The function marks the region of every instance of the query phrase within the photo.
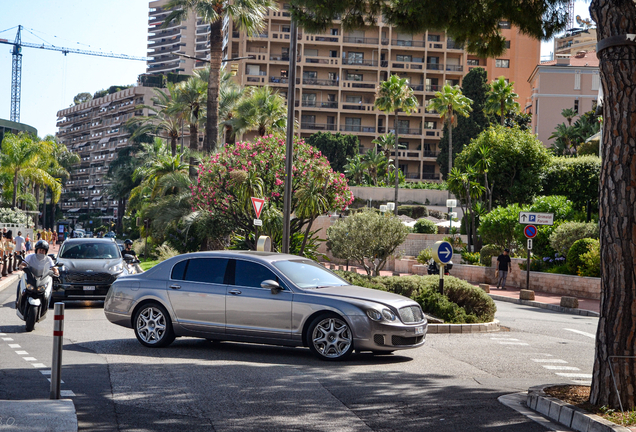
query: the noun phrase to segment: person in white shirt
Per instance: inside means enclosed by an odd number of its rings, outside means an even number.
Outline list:
[[[55,276],[59,276],[59,272],[52,260],[47,254],[49,249],[49,244],[45,240],[41,240],[36,243],[34,248],[35,252],[34,254],[27,255],[20,267],[21,268],[28,266],[34,269],[36,273],[42,273],[46,268],[51,268]]]
[[[25,249],[25,240],[23,236],[22,238],[22,234],[21,231],[18,231],[18,235],[14,238],[15,250],[15,251],[19,252],[23,252]]]

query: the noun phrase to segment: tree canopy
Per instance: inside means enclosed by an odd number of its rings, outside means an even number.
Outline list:
[[[357,136],[352,134],[343,135],[339,133],[332,134],[328,132],[317,132],[306,138],[306,142],[320,151],[328,160],[333,170],[339,172],[344,172],[347,159],[358,153],[358,149],[360,144]]]

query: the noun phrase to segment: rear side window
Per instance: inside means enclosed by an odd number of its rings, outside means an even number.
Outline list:
[[[182,280],[184,279],[184,275],[188,260],[183,260],[175,265],[172,270],[171,279],[176,280]]]
[[[184,280],[189,281],[222,284],[224,283],[228,259],[216,258],[198,258],[196,259],[190,259],[186,269]]]
[[[236,260],[235,273],[235,285],[249,287],[261,288],[261,283],[265,280],[273,280],[278,282],[278,278],[271,270],[260,264],[247,261]]]

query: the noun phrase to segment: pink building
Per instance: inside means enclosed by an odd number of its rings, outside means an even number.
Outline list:
[[[567,121],[561,114],[562,109],[571,108],[581,114],[596,108],[600,83],[599,70],[599,62],[595,51],[581,51],[574,56],[566,55],[558,55],[556,60],[541,63],[537,65],[528,80],[532,87],[532,95],[526,102],[525,111],[533,114],[532,119],[532,130],[547,147],[551,145],[553,140],[549,140],[557,125]]]

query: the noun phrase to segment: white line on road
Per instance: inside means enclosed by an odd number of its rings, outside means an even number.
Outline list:
[[[508,345],[521,345],[526,346],[530,345],[528,343],[518,342],[514,342],[500,341],[499,344]]]
[[[59,383],[64,384],[64,381],[62,380],[59,381],[61,382]],[[51,382],[51,378],[47,378],[48,381]]]
[[[595,335],[590,333],[585,332],[573,329],[564,328],[564,330],[570,331],[575,333],[583,335],[593,339],[595,339]]]
[[[13,339],[9,337],[2,337],[2,340],[5,341],[13,341]]]
[[[16,351],[16,354],[21,355],[28,355],[28,352],[26,351]]]
[[[545,365],[541,365],[545,368],[549,370],[569,370],[576,371],[580,370],[579,368],[570,366],[563,366]]]
[[[542,363],[557,363],[566,364],[567,362],[567,361],[559,359],[531,359],[535,362]]]
[[[51,370],[41,370],[40,372],[44,375],[51,375]]]
[[[6,333],[0,333],[0,336],[6,336]]]
[[[72,390],[60,390],[60,396],[69,397],[76,396]]]
[[[515,338],[497,337],[491,337],[491,340],[500,341],[517,341],[519,340]]]
[[[567,373],[556,373],[556,375],[568,378],[581,378],[590,379],[592,378],[592,374],[585,374]]]
[[[8,344],[9,347],[13,349],[17,348],[21,348],[22,347],[18,344]]]
[[[24,360],[29,362],[33,362],[38,360],[37,359],[33,357],[23,357]]]
[[[46,368],[47,366],[45,364],[41,363],[32,363],[32,366],[36,368]]]

